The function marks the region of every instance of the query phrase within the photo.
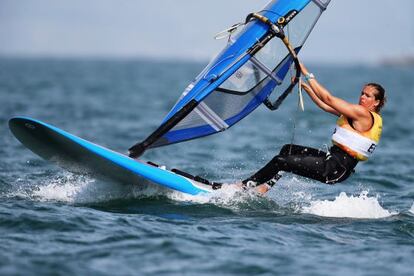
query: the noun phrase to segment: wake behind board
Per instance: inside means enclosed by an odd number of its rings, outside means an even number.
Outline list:
[[[117,182],[129,184],[133,183],[144,188],[148,185],[155,185],[193,195],[213,191],[212,186],[201,183],[171,171],[162,169],[156,166],[137,160],[132,159],[127,156],[98,145],[78,137],[53,126],[40,121],[25,117],[16,117],[9,120],[9,126],[12,132],[21,143],[38,155],[44,159],[50,161],[71,172],[83,174],[90,174],[98,178],[110,179]]]

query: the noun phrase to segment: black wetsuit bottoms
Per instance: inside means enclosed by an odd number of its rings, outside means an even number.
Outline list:
[[[337,146],[332,146],[329,151],[329,153],[316,149],[298,145],[288,144],[289,145],[284,145],[279,154],[272,159],[272,160],[256,173],[247,179],[243,180],[244,185],[249,181],[253,181],[258,184],[269,182],[281,171],[289,172],[328,184],[332,184],[343,181],[349,177],[353,172],[358,160],[349,155]]]

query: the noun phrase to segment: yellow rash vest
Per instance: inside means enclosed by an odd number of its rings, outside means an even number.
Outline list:
[[[333,144],[336,145],[353,157],[360,161],[366,161],[371,155],[377,146],[379,142],[381,136],[382,130],[382,117],[378,114],[374,112],[371,112],[374,122],[372,126],[369,130],[362,132],[355,130],[351,125],[348,120],[345,116],[341,115],[337,121],[337,124],[334,133],[332,137]]]

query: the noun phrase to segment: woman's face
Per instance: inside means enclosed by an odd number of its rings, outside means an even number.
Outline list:
[[[365,107],[369,110],[371,111],[375,111],[380,101],[375,98],[377,92],[375,88],[371,86],[364,86],[363,91],[362,89],[361,94],[359,100],[359,104]]]

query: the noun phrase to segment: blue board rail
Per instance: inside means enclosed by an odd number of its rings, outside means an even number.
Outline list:
[[[15,117],[9,120],[9,126],[12,132],[21,143],[38,155],[46,160],[50,161],[67,170],[75,173],[88,174],[98,177],[108,178],[123,183],[133,183],[142,186],[149,182],[170,189],[188,194],[195,195],[212,191],[211,187],[166,170],[150,165],[142,161],[132,159],[127,156],[122,154],[98,145],[76,136],[49,124],[27,117]]]

